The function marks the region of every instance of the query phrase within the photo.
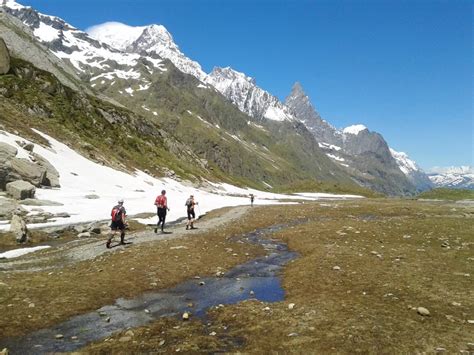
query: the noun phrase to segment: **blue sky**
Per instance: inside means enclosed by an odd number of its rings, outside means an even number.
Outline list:
[[[58,16],[81,29],[108,21],[119,21],[130,25],[163,24],[172,34],[176,42],[187,56],[199,62],[208,73],[214,66],[230,66],[255,78],[258,85],[282,99],[286,97],[295,81],[300,81],[323,118],[338,127],[361,123],[383,135],[391,147],[406,152],[425,169],[435,166],[462,165],[474,165],[473,90],[473,50],[472,43],[473,1],[383,0],[312,1],[306,0],[167,0],[123,0],[18,0],[25,5],[30,5],[42,12]]]

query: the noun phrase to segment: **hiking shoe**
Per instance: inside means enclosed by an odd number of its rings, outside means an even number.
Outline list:
[[[106,248],[111,248],[111,241],[107,241],[106,244]]]
[[[186,224],[186,230],[190,229],[189,228],[188,224],[187,226]]]
[[[157,233],[158,229],[156,227],[154,230],[154,233]]]

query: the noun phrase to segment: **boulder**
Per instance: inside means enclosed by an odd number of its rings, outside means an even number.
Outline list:
[[[10,69],[10,55],[7,47],[3,39],[1,37],[0,39],[0,75],[7,74]]]
[[[44,185],[54,187],[60,187],[59,178],[59,173],[53,165],[47,160],[40,155],[36,153],[32,153],[31,155],[36,159],[36,164],[45,169],[46,171],[46,175],[44,183]]]
[[[6,166],[10,169],[8,178],[10,180],[8,181],[21,180],[27,181],[38,187],[45,183],[46,173],[46,169],[32,162],[27,159],[21,158],[14,158],[8,162],[7,162]]]
[[[0,164],[12,159],[16,156],[17,152],[17,150],[15,147],[3,142],[0,142]]]
[[[3,219],[10,220],[14,213],[15,214],[26,214],[26,210],[21,207],[16,200],[10,199],[0,199],[0,219]]]
[[[18,200],[22,200],[28,198],[33,198],[36,190],[34,186],[30,183],[26,181],[18,180],[6,184],[6,189],[8,194],[14,198]]]
[[[29,233],[25,222],[21,217],[17,215],[13,215],[11,222],[10,231],[12,233],[13,233],[18,243],[22,243],[27,242],[29,235]]]

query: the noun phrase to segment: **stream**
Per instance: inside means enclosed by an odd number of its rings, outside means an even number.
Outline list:
[[[172,288],[162,290],[158,292],[149,292],[132,299],[117,298],[115,304],[105,306],[95,311],[74,317],[53,327],[40,330],[21,337],[0,339],[0,349],[7,347],[12,354],[38,354],[56,352],[70,352],[81,348],[91,342],[105,338],[118,331],[145,325],[160,317],[180,316],[185,312],[191,313],[193,317],[205,317],[207,310],[220,304],[232,304],[249,299],[255,299],[267,302],[276,302],[284,299],[284,291],[281,286],[279,275],[283,266],[298,255],[294,252],[290,252],[284,243],[268,238],[270,234],[277,232],[304,221],[298,221],[289,225],[276,225],[264,228],[233,238],[236,241],[262,245],[268,253],[264,256],[234,267],[222,276],[209,277],[185,281]],[[61,339],[55,339],[58,334],[64,335]]]

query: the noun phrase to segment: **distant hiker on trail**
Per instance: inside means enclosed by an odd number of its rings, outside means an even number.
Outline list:
[[[118,230],[120,230],[120,243],[121,245],[125,244],[124,240],[125,236],[125,230],[127,225],[126,218],[126,211],[123,205],[124,202],[123,199],[120,199],[117,205],[112,208],[111,215],[111,222],[110,229],[111,227],[111,232],[106,243],[106,247],[110,249],[112,239],[114,238]]]
[[[253,208],[254,199],[256,197],[252,194],[250,194],[250,199],[251,205]]]
[[[195,212],[194,207],[199,203],[194,200],[194,196],[190,194],[190,196],[186,201],[185,205],[187,208],[187,213],[188,221],[186,225],[186,230],[191,229],[195,229],[194,224],[193,226],[195,219]]]
[[[164,227],[167,211],[169,211],[169,209],[167,203],[166,191],[162,190],[160,195],[158,195],[156,199],[154,204],[157,206],[157,210],[158,220],[156,228],[155,227],[154,231],[156,234],[161,224],[161,232],[164,233]]]

